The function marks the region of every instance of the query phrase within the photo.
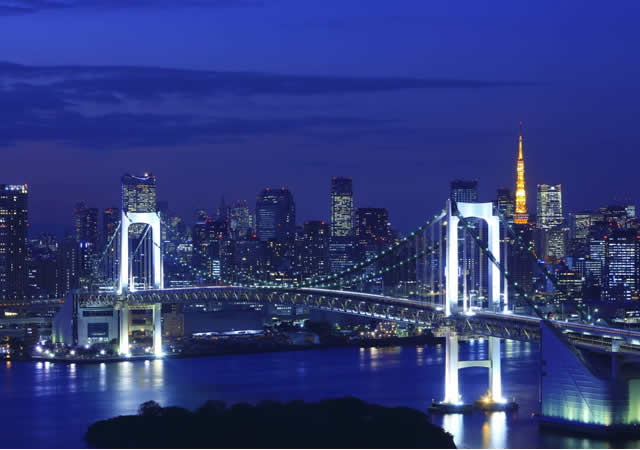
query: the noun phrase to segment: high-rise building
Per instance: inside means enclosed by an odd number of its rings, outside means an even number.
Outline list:
[[[94,251],[98,248],[98,208],[87,208],[84,202],[77,203],[74,211],[75,221],[75,237],[77,242],[82,242],[88,244],[87,246]]]
[[[78,288],[78,281],[79,251],[78,244],[72,236],[66,236],[61,242],[58,250],[57,257],[58,275],[59,279],[58,283],[60,287],[61,295],[66,295],[70,290]]]
[[[469,203],[473,203],[478,202],[478,180],[463,180],[459,179],[451,181],[450,186],[450,198],[457,202]]]
[[[593,212],[589,211],[583,211],[579,212],[571,213],[570,212],[569,217],[570,239],[587,239],[589,234],[589,230],[591,226],[595,221],[595,216]]]
[[[328,273],[329,237],[330,232],[328,224],[323,221],[308,221],[303,224],[301,238],[297,244],[297,251],[299,259],[300,272],[304,278],[325,275]]]
[[[157,207],[156,196],[156,177],[151,174],[146,174],[143,176],[136,176],[128,174],[122,177],[122,211],[127,212],[138,213],[155,212]]]
[[[556,293],[556,301],[570,301],[579,303],[583,303],[585,281],[581,273],[576,270],[571,270],[566,268],[560,271],[556,274],[558,289]]]
[[[605,237],[605,271],[603,291],[603,299],[609,301],[625,301],[636,300],[639,298],[638,291],[638,285],[640,246],[640,237],[632,230],[616,230],[610,235]]]
[[[230,221],[230,227],[232,234],[235,239],[245,239],[249,233],[251,226],[251,216],[246,199],[241,201],[235,201],[230,209],[229,215]]]
[[[385,208],[358,208],[356,214],[356,238],[359,245],[369,245],[377,247],[388,246],[391,242],[391,233],[388,212]]]
[[[515,208],[514,223],[521,225],[528,223],[528,215],[526,201],[526,196],[525,173],[523,154],[523,144],[522,131],[520,131],[519,138],[519,142],[517,166],[517,177],[515,201]]]
[[[561,188],[561,184],[555,185],[539,184],[537,187],[537,224],[538,228],[547,229],[560,226],[563,224],[562,200]]]
[[[273,240],[283,242],[293,242],[295,236],[296,218],[295,204],[291,192],[287,189],[283,188],[273,190],[268,187],[261,192],[256,201],[256,221],[257,235],[260,241],[268,241]]]
[[[515,208],[515,201],[510,189],[506,188],[499,188],[497,191],[497,196],[495,204],[497,210],[507,221],[512,222],[514,218]]]
[[[18,300],[24,298],[26,290],[27,272],[26,258],[27,254],[28,202],[28,185],[14,185],[0,184],[0,298],[8,300]]]
[[[226,203],[224,197],[225,196],[221,196],[221,201],[216,211],[216,219],[221,220],[225,220],[229,219],[230,215],[230,208]]]
[[[354,210],[353,187],[351,178],[337,177],[333,177],[331,184],[331,206],[330,210],[331,222],[331,238],[338,238],[351,237],[354,233]]]

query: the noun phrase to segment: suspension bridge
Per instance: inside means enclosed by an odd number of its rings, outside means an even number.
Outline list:
[[[567,292],[563,297],[562,308],[577,317],[574,321],[561,320],[558,304],[537,302],[533,291],[508,269],[510,251],[516,248],[532,268],[559,292],[563,290],[555,278],[537,258],[531,244],[496,209],[492,203],[462,203],[448,200],[443,210],[432,216],[414,231],[384,249],[357,262],[342,272],[278,282],[248,272],[236,271],[230,280],[221,278],[213,287],[200,285],[165,288],[163,266],[167,258],[193,272],[195,279],[203,279],[199,269],[162,251],[161,232],[165,230],[184,240],[158,213],[122,213],[122,220],[95,265],[97,274],[108,255],[116,251],[118,268],[96,276],[101,282],[86,290],[72,292],[53,323],[58,341],[75,345],[87,344],[91,328],[106,327],[108,336],[117,338],[121,355],[129,355],[130,310],[152,309],[154,354],[162,356],[161,307],[163,303],[249,302],[253,303],[302,306],[312,309],[408,324],[430,329],[436,334],[445,338],[445,387],[442,400],[432,406],[444,412],[460,412],[468,408],[460,394],[459,371],[469,367],[487,367],[489,394],[482,400],[487,410],[503,410],[514,406],[503,397],[501,370],[501,341],[507,339],[536,342],[540,345],[540,412],[543,423],[595,427],[606,427],[634,431],[640,422],[640,409],[633,400],[640,395],[640,333],[608,327],[605,322],[593,320]],[[148,275],[146,285],[139,289],[133,276],[132,262],[141,245],[129,249],[129,227],[134,224],[144,224],[150,237],[144,264]],[[489,340],[488,360],[460,361],[458,355],[459,341],[480,336]],[[193,251],[205,259],[211,257],[194,246]]]

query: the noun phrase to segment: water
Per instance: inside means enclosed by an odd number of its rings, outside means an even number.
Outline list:
[[[119,415],[136,413],[139,403],[154,399],[163,406],[176,405],[194,409],[208,399],[217,399],[232,403],[243,401],[252,402],[268,399],[285,401],[299,399],[311,401],[347,395],[388,406],[408,406],[425,411],[433,398],[440,399],[443,393],[444,345],[433,346],[378,348],[345,348],[171,360],[144,361],[89,365],[72,365],[25,362],[0,363],[0,447],[85,447],[83,436],[88,426],[95,421]],[[451,415],[432,419],[452,433],[458,447],[527,448],[544,447],[579,448],[640,447],[640,441],[614,442],[569,437],[540,432],[531,413],[537,410],[538,384],[538,346],[507,340],[503,347],[503,388],[505,398],[515,396],[520,405],[519,411],[510,414],[500,413],[485,414],[476,412],[469,416]],[[467,402],[476,399],[486,392],[488,384],[487,369],[470,368],[461,371],[461,393]],[[460,343],[460,359],[486,359],[487,343]]]

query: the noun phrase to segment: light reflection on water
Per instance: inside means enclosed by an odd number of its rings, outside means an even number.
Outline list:
[[[407,406],[425,411],[433,398],[439,400],[443,397],[444,345],[431,346],[375,348],[341,348],[313,351],[272,353],[172,360],[173,359],[106,364],[74,365],[17,362],[0,366],[0,389],[4,411],[12,411],[0,420],[0,432],[5,447],[83,447],[82,437],[88,425],[97,420],[124,414],[135,414],[141,402],[154,400],[165,406],[176,405],[194,409],[210,398],[231,403],[243,401],[256,402],[265,399],[288,401],[298,399],[310,401],[348,395],[388,406]],[[505,413],[435,416],[431,419],[453,434],[458,447],[526,448],[531,447],[614,447],[637,446],[638,442],[615,443],[540,433],[531,413],[538,409],[538,347],[531,343],[507,343],[503,348],[504,395],[509,398],[515,396],[521,408],[515,413]],[[469,368],[460,372],[461,393],[465,401],[473,401],[486,392],[488,385],[487,368]],[[487,341],[460,344],[460,359],[481,359],[487,352]]]

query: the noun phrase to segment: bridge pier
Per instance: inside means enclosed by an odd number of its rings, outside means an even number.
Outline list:
[[[162,348],[162,324],[161,303],[154,303],[152,309],[153,331],[153,351],[154,355],[159,357],[163,355]]]
[[[123,304],[120,309],[119,332],[119,351],[120,355],[125,355],[129,354],[129,307],[127,304]]]
[[[491,400],[497,403],[504,402],[502,396],[501,373],[501,338],[497,337],[489,337],[489,359],[490,363],[489,374],[489,384],[491,391]]]
[[[474,403],[478,409],[493,411],[503,411],[517,408],[516,403],[505,401],[502,396],[501,367],[501,337],[489,337],[488,360],[473,360],[459,361],[458,344],[459,338],[455,329],[449,329],[444,332],[445,338],[445,393],[443,402],[434,403],[429,411],[439,413],[456,413],[469,412],[472,405],[463,403],[459,391],[459,370],[470,367],[486,367],[489,372],[489,394]]]
[[[455,331],[447,331],[445,334],[445,398],[443,403],[452,404],[459,404],[460,402],[458,370],[458,337]]]

